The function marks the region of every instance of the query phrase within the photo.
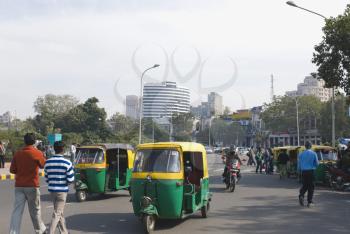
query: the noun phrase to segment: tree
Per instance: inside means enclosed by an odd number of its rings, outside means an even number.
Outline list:
[[[48,94],[44,96],[39,96],[34,103],[34,109],[36,113],[43,116],[47,115],[51,116],[55,116],[60,115],[66,113],[73,108],[78,105],[79,101],[78,99],[70,95],[58,95]]]
[[[137,144],[138,134],[138,124],[136,121],[117,112],[107,121],[111,130],[112,135],[110,139],[112,141],[116,141],[122,143]]]
[[[348,96],[350,93],[350,25],[350,3],[346,9],[343,15],[333,18],[333,17],[326,20],[326,24],[323,28],[324,35],[322,40],[319,44],[315,46],[315,50],[312,61],[314,63],[318,66],[317,74],[317,78],[325,80],[327,87],[342,87]]]
[[[56,128],[55,123],[58,119],[62,117],[75,107],[76,107],[78,103],[78,99],[70,95],[58,95],[48,94],[44,96],[39,96],[34,103],[34,109],[37,114],[32,121],[32,123],[39,132],[44,135],[54,132],[55,128]]]
[[[90,139],[100,140],[105,140],[110,136],[110,132],[108,131],[106,122],[107,114],[104,108],[100,108],[98,105],[99,100],[94,97],[88,99],[85,103],[79,105],[70,110],[60,118],[55,119],[55,126],[62,129],[63,132],[72,132],[84,134]],[[92,135],[96,135],[96,137]]]
[[[265,104],[264,110],[261,115],[261,117],[265,124],[265,129],[273,132],[277,132],[296,133],[296,104],[294,98],[286,96],[282,97],[277,97],[273,102],[269,104]],[[299,122],[300,132],[304,132],[311,129],[316,129],[319,124],[320,118],[320,113],[322,106],[322,104],[320,100],[314,96],[302,96],[298,98]]]
[[[224,109],[223,114],[225,116],[227,116],[231,114],[232,113],[229,107],[226,106]]]
[[[348,115],[348,110],[347,106],[346,99],[343,95],[339,95],[335,100],[335,113],[336,111],[335,120],[335,128],[336,138],[342,137],[346,137],[350,136],[350,119]],[[332,124],[331,115],[330,108],[331,110],[331,103],[330,101],[326,103],[322,106],[320,117],[321,115],[321,124],[322,128],[319,128],[319,129],[321,136],[323,142],[331,142],[332,137],[331,132],[332,134],[331,128]]]
[[[168,131],[160,126],[151,118],[144,118],[143,123],[143,142],[152,142],[153,140],[153,135],[154,137],[154,142],[160,142],[169,141],[169,131]]]
[[[191,141],[192,135],[193,126],[194,116],[190,113],[184,113],[180,114],[177,114],[173,115],[172,119],[173,129],[173,136],[175,141]]]

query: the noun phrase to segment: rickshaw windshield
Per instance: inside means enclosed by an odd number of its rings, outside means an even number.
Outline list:
[[[328,160],[334,161],[337,160],[337,155],[335,151],[331,150],[322,149],[322,150],[317,151],[318,156],[319,154],[321,155],[321,159],[319,157],[319,160]]]
[[[75,164],[82,164],[99,163],[103,163],[104,161],[104,154],[102,149],[94,148],[81,148],[83,149],[79,149],[77,155]]]
[[[176,172],[180,172],[180,155],[178,151],[170,149],[147,149],[143,150],[139,150],[137,153],[134,166],[134,172],[171,172],[175,173]]]

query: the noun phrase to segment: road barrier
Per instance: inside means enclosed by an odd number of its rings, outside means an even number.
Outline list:
[[[15,175],[13,174],[0,174],[0,181],[3,180],[13,180],[15,179]],[[44,175],[44,171],[40,171],[39,174],[39,176],[43,177]]]

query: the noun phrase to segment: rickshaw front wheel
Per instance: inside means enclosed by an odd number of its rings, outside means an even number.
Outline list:
[[[87,196],[86,191],[82,190],[78,190],[80,191],[76,191],[76,197],[79,203],[80,202],[86,201]]]
[[[145,214],[142,219],[145,231],[147,234],[150,233],[152,233],[154,231],[155,225],[156,220],[154,215],[149,215]]]

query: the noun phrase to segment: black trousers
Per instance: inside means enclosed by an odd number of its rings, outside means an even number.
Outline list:
[[[0,168],[4,168],[5,166],[5,156],[4,155],[0,155]]]
[[[301,173],[302,179],[302,186],[300,190],[300,196],[304,196],[305,193],[308,192],[307,197],[308,204],[309,203],[311,203],[313,199],[314,189],[315,189],[314,180],[314,170],[305,170],[307,171],[302,171],[302,175]]]
[[[257,161],[256,172],[256,174],[259,170],[261,174],[262,172],[262,162],[261,161]]]

